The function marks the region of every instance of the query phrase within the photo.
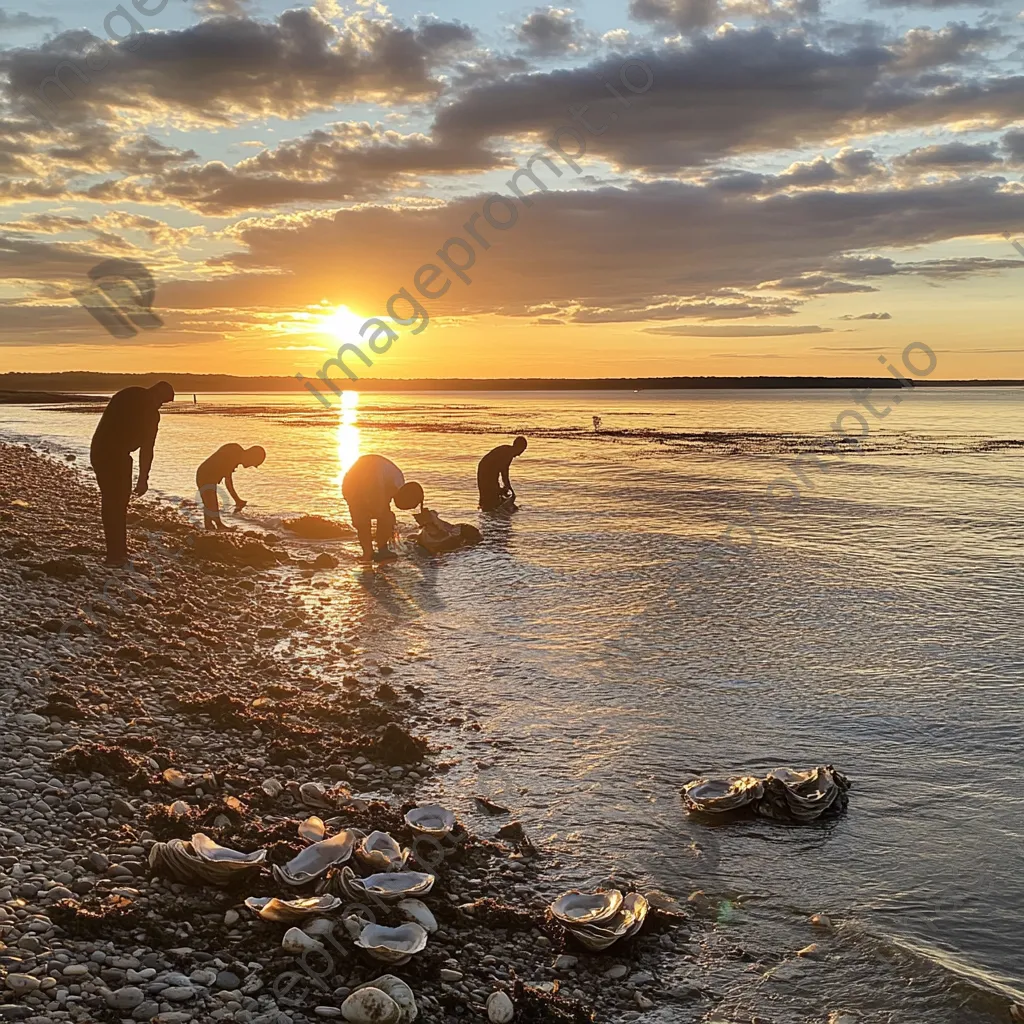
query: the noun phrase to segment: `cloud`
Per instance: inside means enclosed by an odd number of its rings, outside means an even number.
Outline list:
[[[771,325],[731,326],[707,325],[705,326],[672,326],[644,328],[643,333],[666,336],[715,337],[749,337],[753,338],[831,333],[833,329],[816,325],[807,325],[777,326]]]
[[[916,28],[907,32],[902,41],[894,47],[898,55],[898,68],[912,71],[978,61],[989,46],[1003,38],[1003,34],[994,28],[970,26],[963,22],[947,24],[943,29]]]
[[[589,45],[590,39],[583,26],[582,20],[573,17],[573,10],[566,8],[549,7],[535,10],[514,30],[515,36],[526,52],[534,56],[547,57],[577,52]]]
[[[168,166],[146,182],[131,178],[114,179],[91,185],[84,192],[89,198],[105,202],[130,202],[178,205],[210,215],[222,216],[287,204],[335,202],[380,196],[397,185],[423,175],[458,174],[503,166],[504,158],[473,145],[461,146],[434,143],[428,136],[401,133],[365,123],[342,122],[316,130],[245,159],[231,167],[218,160],[195,166]]]
[[[892,320],[891,314],[887,312],[876,313],[876,312],[857,315],[849,314],[838,317],[839,320],[847,321],[856,320],[873,320],[877,321],[884,320]]]
[[[919,170],[950,168],[985,167],[1002,163],[996,152],[996,143],[972,144],[955,141],[947,143],[917,148],[898,158],[896,163],[904,167]]]
[[[26,29],[33,29],[44,26],[54,28],[59,25],[58,19],[48,16],[35,15],[28,13],[11,11],[0,9],[0,30],[12,31]]]
[[[352,101],[392,104],[425,100],[438,95],[443,87],[435,72],[470,31],[458,24],[428,21],[413,29],[392,22],[353,16],[340,29],[311,8],[285,10],[274,22],[243,18],[214,18],[181,30],[147,31],[133,52],[127,43],[112,45],[82,31],[66,32],[39,46],[0,51],[0,74],[7,100],[17,110],[31,111],[39,102],[39,86],[64,61],[73,63],[80,76],[68,65],[61,77],[71,95],[65,95],[55,83],[45,93],[56,109],[50,119],[68,124],[89,116],[117,122],[120,112],[135,111],[155,120],[166,114],[180,126],[193,122],[214,125],[267,117],[292,118]],[[102,67],[101,71],[90,71],[85,56]]]
[[[585,67],[510,77],[465,91],[440,110],[435,121],[435,134],[448,140],[477,141],[512,136],[549,140],[559,124],[568,123],[564,110],[589,106],[585,116],[599,133],[583,138],[591,156],[609,161],[618,168],[672,175],[733,156],[802,147],[839,136],[861,135],[984,118],[992,127],[1017,121],[1024,106],[1024,76],[996,76],[969,81],[912,82],[898,69],[900,53],[881,45],[855,44],[832,50],[794,33],[778,34],[763,28],[750,31],[729,30],[712,38],[698,36],[687,47],[652,50],[638,55],[654,76],[649,90],[633,98],[627,112],[610,95],[604,82],[618,83],[623,66],[622,57],[604,58]],[[643,83],[644,71],[636,62],[626,72],[638,86]],[[611,114],[622,114],[612,125]]]
[[[248,219],[227,232],[235,247],[209,266],[217,279],[171,282],[161,290],[163,301],[187,306],[278,305],[296,308],[326,298],[369,315],[381,310],[392,291],[410,285],[419,266],[441,261],[437,253],[449,238],[470,238],[464,227],[473,217],[489,248],[474,244],[468,286],[451,273],[452,287],[430,307],[435,316],[494,314],[558,317],[578,324],[617,323],[653,324],[685,319],[777,320],[792,315],[815,294],[872,290],[888,278],[907,277],[939,283],[965,276],[1024,269],[1024,261],[1012,258],[927,260],[902,264],[871,253],[879,249],[908,248],[961,237],[998,235],[1007,225],[1024,224],[1024,193],[1004,190],[999,179],[975,179],[879,189],[867,193],[821,190],[782,193],[764,199],[724,196],[713,188],[675,182],[533,194],[531,207],[517,205],[515,226],[499,232],[478,216],[487,194],[416,208],[368,204],[332,213],[307,213]],[[780,282],[791,289],[790,298],[768,293]],[[464,263],[471,259],[454,247],[451,258]]]
[[[708,27],[716,23],[719,16],[719,0],[631,0],[629,8],[629,16],[635,20],[673,27],[684,33]]]

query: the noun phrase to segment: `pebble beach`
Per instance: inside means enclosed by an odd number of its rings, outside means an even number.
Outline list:
[[[310,895],[282,892],[268,866],[284,864],[304,847],[297,826],[314,814],[337,829],[383,830],[416,849],[404,816],[428,787],[433,799],[458,753],[453,733],[473,726],[473,707],[443,703],[411,682],[391,683],[392,669],[361,648],[355,624],[344,635],[318,636],[316,620],[293,592],[296,580],[315,588],[318,569],[334,563],[270,536],[203,537],[178,513],[149,499],[134,500],[129,524],[133,561],[128,570],[103,569],[97,491],[78,467],[20,445],[0,444],[0,600],[4,621],[0,666],[4,727],[0,744],[0,1019],[32,1021],[240,1022],[262,1024],[339,1019],[352,991],[386,973],[399,975],[416,997],[402,1021],[503,1020],[508,998],[517,1021],[702,1021],[720,999],[702,951],[708,936],[699,898],[683,907],[655,894],[643,932],[596,955],[580,948],[545,911],[562,890],[547,874],[556,861],[498,806],[490,833],[458,826],[444,855],[429,864],[438,881],[425,900],[436,925],[423,952],[393,969],[359,952],[338,917],[307,928],[326,953],[301,959],[281,948],[285,925],[257,918],[244,904],[245,897]],[[267,867],[235,889],[183,884],[150,867],[153,845],[201,832],[234,851],[267,850]],[[732,976],[749,970],[748,956],[734,949]]]

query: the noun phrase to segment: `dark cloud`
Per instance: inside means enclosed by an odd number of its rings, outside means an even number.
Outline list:
[[[1001,144],[1003,148],[1014,162],[1024,162],[1024,130],[1017,130],[1006,133],[1002,138]]]
[[[961,64],[981,60],[985,50],[1004,37],[998,30],[987,27],[970,26],[963,22],[947,24],[943,29],[916,28],[909,31],[895,48],[899,56],[898,67],[910,71],[917,71],[949,65]],[[938,85],[940,80],[932,80]]]
[[[832,51],[795,34],[777,34],[766,28],[697,38],[687,48],[652,51],[638,57],[651,69],[654,84],[625,110],[609,93],[604,82],[620,84],[621,57],[570,70],[515,76],[468,90],[438,113],[435,132],[444,139],[478,142],[504,136],[529,136],[546,141],[560,124],[569,124],[568,108],[589,107],[583,114],[600,134],[584,136],[590,152],[624,168],[638,168],[671,175],[733,155],[792,148],[841,135],[866,134],[975,118],[996,124],[1016,122],[1024,105],[1024,76],[996,77],[931,86],[910,83],[899,68],[900,53],[881,45],[856,45]],[[635,63],[626,72],[639,87],[645,82],[643,69]]]
[[[515,30],[515,36],[527,52],[535,56],[548,57],[578,51],[586,47],[590,41],[581,20],[573,17],[573,13],[570,9],[550,7],[533,11]]]
[[[936,168],[981,167],[1002,163],[996,153],[996,143],[972,144],[961,142],[952,142],[925,147],[916,148],[899,158],[897,162],[906,167],[921,170],[928,170]]]
[[[987,236],[1024,224],[1024,195],[1004,190],[1000,179],[973,179],[866,192],[818,190],[783,193],[761,199],[727,196],[712,188],[671,182],[536,195],[531,208],[519,207],[516,226],[502,233],[476,219],[491,249],[475,245],[469,287],[456,278],[444,297],[430,304],[433,315],[514,314],[555,316],[578,323],[650,323],[680,319],[765,319],[789,316],[815,294],[834,294],[842,281],[862,290],[899,274],[939,282],[966,275],[1024,268],[1022,260],[946,260],[899,264],[889,258],[870,255],[874,250],[918,246],[964,236]],[[170,283],[161,293],[165,303],[204,307],[277,303],[295,308],[326,298],[369,315],[381,310],[392,290],[409,285],[421,264],[439,262],[438,250],[452,237],[469,237],[462,226],[483,207],[486,195],[426,208],[364,206],[330,214],[307,214],[244,222],[231,232],[237,248],[215,261],[220,280]],[[777,287],[780,282],[792,288],[792,300],[771,295],[762,286]],[[451,250],[454,261],[470,261],[458,247]]]
[[[403,135],[364,124],[342,123],[317,130],[246,159],[231,167],[217,160],[193,167],[171,166],[148,181],[121,178],[92,185],[85,190],[87,197],[107,202],[127,201],[151,204],[174,204],[219,216],[288,204],[335,202],[380,196],[404,180],[431,174],[456,174],[502,166],[502,157],[475,147],[445,146],[420,135]]]
[[[734,194],[766,194],[790,188],[818,187],[837,184],[852,184],[864,178],[883,178],[887,173],[886,169],[871,150],[859,150],[848,148],[841,150],[832,160],[819,155],[814,160],[794,163],[784,171],[775,175],[725,169],[717,170],[706,179],[709,184],[722,191]]]
[[[629,8],[630,17],[637,21],[653,23],[678,29],[684,33],[709,27],[717,22],[720,13],[718,0],[631,0]]]
[[[295,117],[350,101],[405,102],[434,98],[443,86],[433,72],[454,44],[470,31],[463,26],[427,21],[414,30],[386,21],[350,18],[341,30],[310,8],[287,10],[271,23],[245,18],[215,18],[181,30],[149,31],[137,40],[110,46],[85,31],[66,32],[37,47],[0,51],[0,68],[7,100],[17,109],[39,110],[39,86],[62,62],[70,62],[60,76],[71,96],[51,84],[45,91],[58,113],[48,112],[51,120],[65,122],[92,115],[115,121],[118,110],[143,110],[152,118],[172,112],[177,122],[227,123],[261,117]]]
[[[936,10],[943,10],[955,7],[975,6],[980,7],[992,7],[992,0],[872,0],[875,6],[890,8],[915,7]]]

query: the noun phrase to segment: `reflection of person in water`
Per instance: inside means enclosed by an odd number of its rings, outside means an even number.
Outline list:
[[[515,493],[511,485],[509,473],[511,461],[525,452],[527,445],[526,437],[518,436],[511,445],[502,445],[495,448],[485,455],[478,465],[477,478],[479,493],[479,507],[485,512],[496,508],[509,498],[515,499]]]
[[[217,451],[202,463],[196,474],[196,482],[204,508],[204,522],[206,530],[231,528],[222,523],[219,503],[218,486],[223,480],[231,497],[235,502],[234,513],[237,514],[248,504],[236,494],[233,483],[233,473],[238,467],[253,468],[262,465],[266,457],[266,452],[262,447],[254,446],[247,449],[236,443],[230,443],[220,447]]]
[[[127,540],[127,510],[132,492],[133,451],[140,450],[139,474],[134,493],[140,496],[147,492],[149,475],[154,455],[154,447],[160,421],[159,406],[174,400],[174,389],[168,382],[162,381],[149,388],[130,387],[117,392],[107,404],[92,439],[90,457],[101,495],[101,508],[106,547],[106,565],[122,566],[128,561]]]
[[[342,492],[349,508],[352,523],[357,532],[365,562],[393,560],[398,557],[388,546],[395,532],[396,518],[391,508],[392,500],[399,509],[410,510],[423,504],[424,494],[420,483],[406,482],[402,472],[393,462],[379,455],[362,455],[350,468],[343,479]],[[373,525],[376,521],[376,553],[373,547]]]

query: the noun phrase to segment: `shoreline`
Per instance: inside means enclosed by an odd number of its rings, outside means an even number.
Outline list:
[[[244,896],[288,896],[267,872],[238,893],[155,878],[147,860],[154,843],[202,831],[232,849],[269,851],[268,862],[282,864],[303,847],[295,827],[311,814],[329,820],[329,830],[352,826],[390,831],[405,845],[414,840],[400,816],[415,800],[429,800],[445,770],[445,723],[473,712],[426,694],[412,682],[391,685],[394,669],[361,650],[355,624],[330,637],[318,636],[317,617],[293,591],[295,581],[315,578],[316,566],[275,540],[207,538],[156,500],[133,503],[129,526],[134,560],[130,572],[103,569],[96,493],[82,472],[23,446],[0,441],[0,594],[13,616],[0,656],[8,728],[0,740],[0,795],[6,810],[0,830],[0,937],[7,946],[0,1017],[36,1021],[242,1021],[248,1024],[282,1024],[335,1018],[351,987],[390,971],[361,958],[339,922],[331,980],[323,983],[280,948],[283,926],[260,921],[240,904]],[[458,849],[432,867],[439,883],[426,901],[442,926],[407,967],[393,969],[413,987],[422,1022],[485,1018],[484,1000],[500,987],[512,991],[519,1021],[699,1020],[708,1007],[687,920],[654,910],[642,935],[598,955],[580,950],[543,911],[560,890],[544,873],[552,859],[512,828],[503,842],[494,835],[513,815],[494,817],[492,835],[459,831]],[[496,900],[517,913],[487,905],[458,909],[481,900]],[[445,804],[464,818],[465,797]],[[262,787],[272,779],[283,788],[272,797]],[[312,805],[302,783],[318,784]]]

